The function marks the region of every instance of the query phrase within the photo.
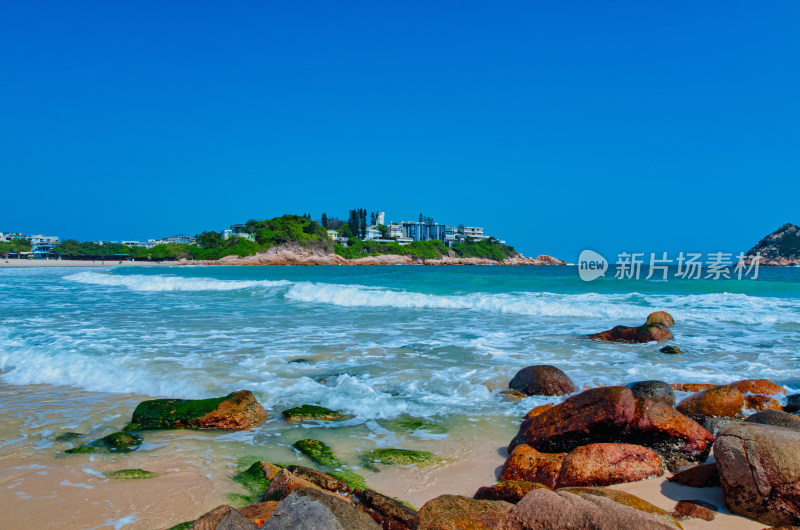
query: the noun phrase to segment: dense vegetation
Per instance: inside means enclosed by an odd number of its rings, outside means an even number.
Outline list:
[[[31,250],[31,245],[29,241],[20,239],[17,239],[6,242],[0,242],[0,254],[12,253],[21,252],[27,252]]]
[[[439,259],[443,256],[448,254],[448,248],[440,241],[436,240],[421,242],[413,242],[407,245],[401,245],[397,243],[380,243],[372,241],[362,241],[356,238],[350,238],[346,247],[342,245],[335,245],[335,253],[346,258],[360,258],[368,256],[387,255],[406,255],[413,258],[430,259]],[[513,247],[501,244],[496,239],[489,239],[477,241],[467,239],[464,243],[455,243],[451,249],[456,256],[468,258],[473,257],[486,258],[501,261],[516,254]]]

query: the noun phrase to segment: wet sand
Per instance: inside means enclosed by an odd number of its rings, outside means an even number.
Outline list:
[[[98,267],[121,266],[143,266],[147,267],[156,266],[173,266],[180,264],[174,261],[155,262],[147,261],[132,261],[106,260],[54,260],[0,259],[0,268],[24,268],[47,267]]]

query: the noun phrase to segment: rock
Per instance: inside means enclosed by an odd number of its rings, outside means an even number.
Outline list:
[[[672,515],[668,512],[632,494],[625,492],[607,488],[593,487],[571,487],[558,490],[579,495],[593,495],[607,498],[619,504],[650,514],[660,521],[677,527],[679,526]]]
[[[504,521],[498,528],[502,530],[546,530],[553,529],[592,530],[610,528],[617,530],[669,529],[673,530],[680,527],[665,522],[655,516],[597,495],[583,494],[576,495],[567,491],[552,492],[546,489],[534,489],[516,505],[510,509]]]
[[[761,256],[760,266],[781,266],[800,265],[800,237],[797,236],[800,232],[800,227],[790,223],[786,223],[772,233],[763,238],[751,249],[746,254],[746,258],[742,260],[745,264],[750,265],[757,254]]]
[[[719,435],[714,444],[714,452],[720,475],[720,481],[726,505],[731,512],[771,525],[800,525],[800,432],[780,427],[743,422],[726,427]]]
[[[74,454],[102,453],[115,452],[128,452],[137,449],[142,442],[142,437],[134,433],[122,432],[115,432],[104,437],[65,451],[65,453]]]
[[[786,400],[786,404],[783,409],[785,412],[792,413],[800,411],[800,394],[795,394],[787,396]]]
[[[300,528],[307,530],[375,530],[381,527],[365,512],[356,508],[348,501],[336,496],[314,489],[301,487],[296,489],[282,501],[262,527],[263,530],[292,530]]]
[[[306,421],[336,421],[351,418],[353,417],[321,406],[304,404],[304,405],[283,411],[281,414],[287,421],[295,422]]]
[[[650,313],[647,318],[645,324],[652,324],[659,323],[664,325],[670,327],[674,325],[674,320],[672,316],[668,313],[663,311],[655,311],[657,312]]]
[[[663,463],[658,454],[651,450],[638,445],[628,444],[596,443],[578,447],[566,455],[563,461],[557,484],[558,488],[574,486],[604,486],[637,481],[652,477],[663,475]]]
[[[389,528],[411,528],[417,516],[417,512],[410,507],[394,499],[370,489],[365,489],[354,492],[355,496],[364,506],[372,511],[380,517],[379,523],[384,529]]]
[[[542,413],[543,412],[552,408],[553,404],[549,402],[548,404],[540,405],[535,407],[528,412],[524,418],[524,420],[527,420]]]
[[[718,469],[716,463],[711,463],[707,464],[703,464],[692,467],[679,472],[668,478],[668,480],[675,483],[691,487],[701,488],[706,487],[715,487],[720,486]]]
[[[670,384],[671,388],[676,391],[696,393],[713,388],[720,385],[711,384],[693,383],[681,383],[679,384]]]
[[[525,444],[520,444],[514,448],[505,463],[500,477],[500,481],[519,481],[543,484],[547,488],[555,489],[565,455],[564,453],[555,454],[543,453]]]
[[[247,490],[254,495],[263,494],[268,488],[271,481],[281,469],[268,462],[259,461],[254,463],[245,470],[236,474],[233,478],[234,482],[238,483]]]
[[[272,514],[280,503],[279,501],[267,501],[249,505],[238,509],[241,515],[249,520],[260,528],[264,523]]]
[[[715,438],[719,431],[731,424],[734,423],[740,422],[741,420],[737,418],[719,417],[708,417],[702,420],[701,425],[709,431]]]
[[[670,407],[674,406],[675,402],[675,396],[674,392],[668,383],[656,380],[650,380],[646,381],[640,381],[628,384],[627,386],[632,392],[635,398],[646,398],[657,402],[661,402]]]
[[[241,390],[220,398],[199,400],[159,399],[141,402],[134,410],[131,427],[137,429],[209,428],[236,430],[248,429],[262,422],[268,415],[250,390]]]
[[[682,500],[677,503],[673,511],[673,516],[678,520],[684,520],[694,518],[710,521],[714,520],[717,507],[710,503],[700,500]]]
[[[516,402],[529,396],[522,392],[516,390],[512,390],[503,390],[498,393],[498,395],[507,401],[512,401]]]
[[[768,410],[772,410],[783,411],[783,408],[777,400],[767,396],[755,394],[744,395],[745,404],[744,407],[747,410],[754,410],[758,412]]]
[[[534,489],[548,487],[540,483],[524,481],[503,481],[501,480],[494,485],[482,487],[481,486],[472,498],[484,500],[500,500],[515,504],[519,502],[525,495]]]
[[[562,371],[556,367],[549,365],[537,365],[524,368],[517,372],[508,385],[511,389],[519,391],[527,395],[535,395],[556,396],[569,394],[575,391],[575,386],[571,379]]]
[[[588,336],[591,339],[602,341],[628,343],[633,343],[660,342],[673,339],[674,337],[668,327],[660,323],[656,323],[633,327],[617,326],[609,330]]]
[[[328,491],[341,494],[350,494],[351,488],[345,481],[319,471],[302,466],[294,465],[289,465],[286,470],[298,477],[317,486],[322,489]]]
[[[279,471],[270,482],[263,500],[272,500],[276,498],[284,499],[293,491],[299,487],[314,488],[340,494],[348,494],[351,490],[350,486],[344,481],[312,469],[301,466],[290,466]]]
[[[659,352],[666,354],[681,354],[682,350],[678,347],[673,345],[668,345],[659,349]]]
[[[302,439],[291,445],[293,447],[313,461],[323,466],[337,467],[341,464],[331,448],[322,441],[311,439]]]
[[[146,470],[135,468],[137,469],[125,469],[102,473],[104,477],[121,480],[137,480],[155,478],[157,474]]]
[[[795,430],[800,430],[800,418],[796,415],[777,410],[764,410],[764,411],[756,413],[746,418],[745,422],[760,424],[769,425],[787,428]]]
[[[625,387],[602,387],[585,391],[535,416],[523,421],[518,433],[509,446],[509,453],[519,444],[527,444],[539,451],[553,453],[570,451],[579,446],[591,443],[633,443],[652,449],[668,460],[680,457],[691,461],[704,460],[710,451],[713,436],[698,424],[666,405],[648,399],[634,398],[631,390]]]
[[[222,505],[205,514],[195,521],[191,528],[194,530],[257,530],[257,526],[232,507],[227,505]]]
[[[740,413],[744,404],[744,398],[741,392],[736,388],[726,385],[722,385],[698,393],[688,397],[680,402],[676,407],[676,410],[687,416],[696,420],[701,420],[706,417],[722,416],[723,417],[734,417]]]
[[[415,465],[422,467],[427,465],[441,462],[442,460],[432,453],[424,451],[420,451],[392,448],[387,449],[378,449],[370,451],[360,456],[361,463],[367,469],[371,470],[375,468],[375,464],[396,465]]]
[[[786,390],[781,386],[766,379],[750,379],[733,382],[728,385],[737,389],[743,394],[752,394],[771,395],[786,394]]]
[[[425,503],[418,512],[415,528],[419,530],[453,530],[482,529],[493,530],[498,528],[513,505],[503,501],[478,500],[454,495],[442,495]]]

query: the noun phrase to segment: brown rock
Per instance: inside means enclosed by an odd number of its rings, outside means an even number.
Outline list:
[[[503,390],[499,392],[498,391],[498,395],[507,401],[519,401],[524,398],[529,397],[525,393],[514,390]]]
[[[608,488],[594,487],[571,487],[557,490],[572,493],[578,495],[593,495],[607,498],[615,502],[650,514],[663,522],[677,527],[679,526],[673,516],[668,512],[634,495],[629,493]]]
[[[518,444],[526,444],[540,451],[552,453],[570,451],[579,446],[594,443],[634,443],[654,450],[667,460],[679,457],[693,461],[704,460],[710,451],[713,436],[698,424],[664,404],[645,399],[635,399],[630,389],[623,387],[602,387],[585,391],[523,422],[517,435],[508,447],[511,452]]]
[[[708,463],[699,465],[686,469],[675,474],[667,480],[686,486],[699,488],[706,487],[718,487],[720,484],[719,479],[719,475],[716,463]]]
[[[394,499],[370,489],[365,490],[356,490],[353,495],[367,508],[379,516],[377,522],[381,525],[384,530],[391,530],[403,528],[412,528],[417,515],[416,511],[410,507]]]
[[[672,530],[681,527],[665,522],[661,518],[597,495],[583,494],[576,495],[567,491],[552,492],[546,489],[535,489],[509,510],[505,519],[499,527],[500,530],[552,530],[556,529],[589,530],[612,528],[616,530],[641,530],[645,529]]]
[[[656,323],[633,327],[617,326],[609,330],[588,336],[591,339],[602,341],[628,343],[634,343],[659,342],[673,339],[674,337],[668,327],[660,323]]]
[[[693,383],[682,383],[678,384],[670,384],[671,388],[676,391],[686,392],[690,392],[694,393],[699,392],[713,388],[720,385],[711,384]]]
[[[318,471],[303,466],[291,465],[285,468],[298,477],[315,485],[324,490],[336,493],[345,494],[350,493],[351,489],[347,483],[339,479],[330,476]]]
[[[754,410],[758,412],[768,410],[774,410],[783,411],[783,408],[778,401],[770,397],[762,395],[755,394],[753,395],[748,395],[744,396],[745,403],[744,408],[748,410]]]
[[[672,316],[668,313],[663,311],[658,311],[649,314],[645,324],[652,324],[659,323],[664,325],[670,327],[674,325],[674,320]]]
[[[524,443],[515,447],[507,459],[500,477],[500,481],[522,481],[542,484],[552,489],[556,486],[565,454],[554,454],[542,453]]]
[[[771,525],[800,525],[800,432],[780,427],[743,422],[730,425],[722,430],[714,444],[714,453],[719,469],[721,485],[726,505],[731,512]]]
[[[222,505],[205,514],[195,521],[191,528],[194,530],[255,530],[259,527],[250,521],[234,508],[227,505]]]
[[[528,412],[524,418],[524,420],[527,420],[542,413],[552,408],[553,404],[549,403],[549,404],[540,405],[535,407]]]
[[[501,481],[494,485],[482,487],[478,489],[473,498],[485,500],[500,500],[515,504],[519,502],[525,495],[534,489],[548,487],[543,484],[525,481]]]
[[[311,469],[300,466],[290,466],[277,473],[270,483],[264,497],[266,501],[276,496],[283,500],[296,489],[302,487],[345,494],[350,492],[350,488],[345,482]]]
[[[563,462],[557,484],[558,488],[577,486],[604,486],[637,481],[652,477],[663,475],[663,463],[658,454],[651,450],[638,445],[628,444],[596,443],[578,447],[566,455]]]
[[[706,417],[713,417],[717,416],[728,417],[733,417],[740,413],[744,404],[744,398],[741,392],[732,386],[722,385],[698,393],[688,397],[682,401],[676,406],[676,410],[689,417],[701,420]]]
[[[696,500],[682,500],[677,503],[673,511],[673,516],[678,520],[684,520],[692,518],[700,519],[708,521],[714,520],[717,507],[704,501]]]
[[[299,487],[287,496],[278,506],[262,528],[266,530],[323,529],[372,530],[379,530],[380,526],[364,510],[356,508],[351,499],[336,495],[313,488]]]
[[[244,508],[237,509],[241,514],[243,516],[260,528],[264,523],[272,514],[280,503],[279,501],[266,501],[242,507]]]
[[[189,423],[200,428],[230,429],[234,430],[247,429],[259,424],[268,417],[267,412],[257,400],[254,394],[248,390],[243,390],[232,393],[230,397],[219,404],[215,410]]]
[[[771,395],[786,394],[786,390],[781,386],[766,379],[748,379],[731,383],[728,385],[737,389],[743,394],[754,394]]]
[[[482,529],[493,530],[498,528],[513,505],[503,501],[478,500],[454,495],[442,495],[425,503],[418,512],[415,528],[419,530],[461,530]]]
[[[539,395],[554,396],[570,394],[575,391],[575,386],[571,379],[562,371],[556,367],[549,365],[537,365],[527,367],[519,370],[509,383],[510,388],[524,393],[527,395]]]
[[[771,409],[756,413],[748,417],[745,422],[769,425],[797,430],[800,430],[800,416],[793,414],[786,413],[781,410],[771,410]]]

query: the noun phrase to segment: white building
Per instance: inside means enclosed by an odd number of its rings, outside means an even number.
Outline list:
[[[146,246],[146,245],[138,241],[130,240],[125,240],[121,241],[122,245],[130,247],[141,247]]]
[[[385,212],[378,212],[376,218],[376,225],[384,225],[385,223]]]
[[[484,238],[483,231],[484,229],[481,227],[471,227],[463,226],[463,234],[468,237],[471,237],[475,239],[480,239]]]

